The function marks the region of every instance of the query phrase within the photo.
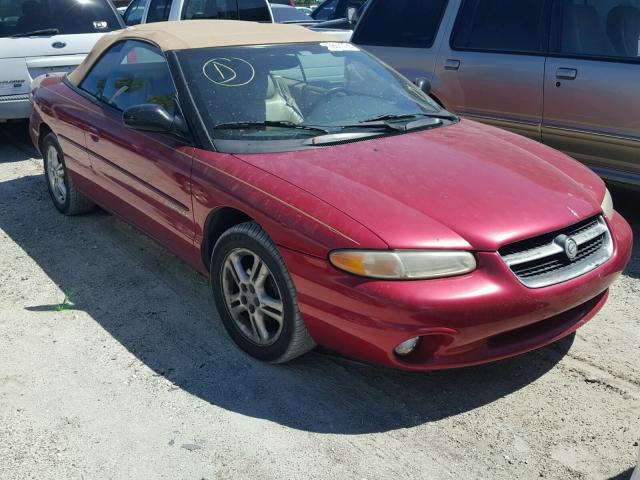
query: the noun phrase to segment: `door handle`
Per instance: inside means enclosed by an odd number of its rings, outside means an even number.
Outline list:
[[[459,60],[453,59],[447,59],[444,66],[445,70],[452,70],[456,71],[459,70],[461,62]]]
[[[558,68],[556,72],[556,78],[558,79],[571,80],[575,80],[577,77],[578,72],[577,69],[571,68]]]

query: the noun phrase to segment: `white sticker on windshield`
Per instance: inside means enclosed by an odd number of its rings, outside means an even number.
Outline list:
[[[322,46],[328,48],[328,50],[333,52],[348,51],[360,51],[360,49],[354,45],[350,43],[344,42],[325,42],[320,44]]]

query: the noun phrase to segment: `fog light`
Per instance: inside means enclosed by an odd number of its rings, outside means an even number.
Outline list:
[[[399,344],[394,350],[395,353],[400,356],[406,356],[410,354],[414,351],[417,346],[420,337],[414,337]]]

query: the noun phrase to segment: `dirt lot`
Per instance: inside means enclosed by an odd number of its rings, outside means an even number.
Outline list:
[[[24,126],[0,127],[0,479],[89,479],[100,478],[145,479],[415,479],[628,479],[638,451],[640,428],[640,245],[637,240],[631,264],[612,289],[610,300],[602,312],[576,335],[554,345],[514,359],[482,367],[430,374],[409,374],[360,365],[317,351],[287,366],[266,366],[240,353],[226,337],[209,296],[207,281],[158,245],[103,211],[69,219],[58,214],[49,200],[39,159],[27,140]],[[640,239],[640,194],[615,190],[616,207],[626,215]]]

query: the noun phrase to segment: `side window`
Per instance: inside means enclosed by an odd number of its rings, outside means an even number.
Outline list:
[[[182,14],[182,20],[199,19],[221,19],[238,20],[238,0],[186,0]]]
[[[333,14],[337,7],[340,0],[328,0],[317,8],[312,14],[312,17],[316,20],[326,21],[327,20],[333,19]]]
[[[136,25],[141,23],[145,8],[147,4],[147,0],[133,0],[125,12],[124,17],[125,24],[129,26]]]
[[[125,42],[121,42],[112,46],[95,64],[79,85],[79,88],[99,99],[102,99],[103,94],[108,77],[117,64],[121,61],[121,52]]]
[[[548,12],[547,3],[543,0],[465,0],[459,12],[454,31],[451,44],[454,49],[494,51],[513,53],[538,53],[546,51],[546,43],[548,35]]]
[[[128,41],[114,46],[94,67],[79,86],[84,89],[102,101],[122,111],[132,106],[147,103],[152,103],[161,105],[172,115],[175,111],[176,92],[166,60],[162,54],[157,48],[143,42],[135,41]]]
[[[554,33],[552,37],[551,52],[570,55],[596,57],[617,57],[634,60],[640,60],[640,0],[604,0],[587,2],[581,1],[570,0],[559,2],[554,10]]]
[[[357,27],[353,42],[358,44],[418,48],[429,48],[433,46],[448,0],[396,0],[392,2],[377,1],[371,5]]]
[[[151,0],[149,10],[147,16],[146,23],[153,23],[155,22],[168,21],[172,2],[171,0]]]
[[[239,20],[261,22],[271,22],[271,18],[266,0],[239,0]]]

